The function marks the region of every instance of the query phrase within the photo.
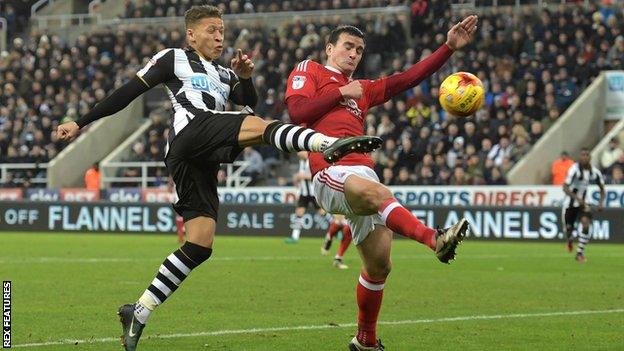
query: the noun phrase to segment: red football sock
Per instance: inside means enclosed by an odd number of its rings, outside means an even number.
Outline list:
[[[383,291],[385,280],[377,281],[372,281],[363,271],[360,276],[356,291],[359,310],[358,317],[358,326],[357,339],[363,346],[376,346],[377,342],[376,333],[376,327],[378,315],[380,310],[383,296]]]
[[[350,225],[344,225],[343,228],[343,237],[339,247],[336,254],[337,257],[343,257],[352,240],[351,230],[349,226]]]
[[[408,210],[398,203],[396,199],[392,198],[393,199],[386,200],[380,207],[378,211],[388,228],[399,234],[424,244],[435,250],[435,229],[426,226]]]
[[[176,223],[178,238],[179,243],[183,243],[184,241],[184,221],[182,217],[180,216],[176,216]]]
[[[329,226],[326,237],[327,236],[330,240],[342,229],[342,224],[337,223],[336,221],[332,220]]]

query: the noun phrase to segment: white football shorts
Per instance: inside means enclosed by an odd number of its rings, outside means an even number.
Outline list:
[[[315,196],[320,206],[328,212],[335,214],[343,214],[347,219],[351,228],[354,245],[359,245],[369,234],[374,229],[375,225],[386,225],[379,214],[364,216],[354,214],[347,201],[343,189],[345,180],[351,175],[356,175],[379,183],[379,179],[376,174],[371,168],[364,166],[349,166],[338,165],[331,166],[317,173],[313,179]]]

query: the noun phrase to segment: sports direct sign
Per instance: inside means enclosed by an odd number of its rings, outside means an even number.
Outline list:
[[[565,197],[561,186],[539,186],[398,186],[390,187],[395,197],[405,206],[491,206],[520,207],[561,206]],[[88,202],[101,200],[113,202],[152,203],[172,203],[176,201],[176,195],[167,189],[145,188],[111,188],[103,191],[100,198],[99,193],[80,189],[29,189],[24,192],[20,189],[0,189],[0,200],[61,201],[84,201]],[[227,204],[295,204],[297,199],[297,190],[292,187],[252,187],[248,188],[218,188],[220,203]],[[607,185],[605,207],[624,207],[624,185]],[[588,189],[588,198],[590,203],[597,203],[600,196],[598,187],[593,186]]]
[[[527,207],[548,206],[560,206],[565,199],[564,193],[561,186],[422,186],[396,186],[390,187],[395,197],[403,204],[407,206],[517,206]],[[219,189],[219,196],[222,203],[254,204],[269,204],[292,203],[296,202],[296,189],[285,187],[254,187],[256,188],[237,189],[223,188]],[[624,207],[624,186],[620,185],[606,186],[606,207]],[[596,203],[600,196],[598,187],[593,186],[589,188],[588,197],[591,203]]]

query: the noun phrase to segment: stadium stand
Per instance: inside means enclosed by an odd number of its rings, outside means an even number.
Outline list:
[[[254,0],[238,1],[228,1],[222,2],[216,1],[194,0],[157,0],[153,1],[139,0],[126,0],[124,12],[121,17],[128,18],[157,17],[168,17],[183,16],[185,11],[193,5],[200,5],[207,4],[218,6],[223,13],[230,14],[293,11],[328,10],[362,8],[372,7],[395,6],[409,3],[409,1],[393,0],[388,1],[384,0],[343,0],[323,1],[315,0],[293,1]]]
[[[621,11],[610,11],[591,5],[562,7],[554,11],[526,8],[521,11],[495,9],[482,15],[476,45],[456,54],[441,70],[415,88],[371,111],[366,117],[368,134],[377,134],[386,139],[385,146],[374,155],[379,176],[387,184],[506,184],[505,174],[556,121],[562,113],[602,69],[624,69],[624,19]],[[76,118],[135,72],[151,55],[165,47],[183,45],[184,33],[178,28],[159,27],[139,32],[130,29],[101,31],[79,37],[75,43],[65,43],[59,37],[35,34],[26,39],[14,38],[7,54],[0,57],[0,157],[2,162],[47,162],[65,146],[57,141],[54,130],[59,121]],[[260,99],[255,111],[260,115],[284,120],[288,118],[283,101],[286,78],[296,63],[306,58],[323,62],[324,39],[330,28],[340,23],[338,18],[323,18],[315,21],[292,20],[281,28],[228,26],[229,49],[224,53],[223,62],[228,62],[235,48],[242,48],[252,56],[256,64],[254,77]],[[419,1],[410,2],[411,27],[402,15],[359,16],[352,23],[367,31],[367,51],[355,77],[382,77],[404,69],[431,53],[443,42],[448,23],[456,19],[444,2],[422,9]],[[485,107],[472,117],[459,119],[444,113],[437,100],[438,87],[442,79],[454,71],[470,71],[480,77],[487,89]],[[161,160],[167,131],[167,106],[149,113],[154,124],[135,145],[129,161]],[[224,5],[226,12],[235,13],[250,11],[249,3],[256,12],[354,7],[354,1],[321,1],[281,2],[280,8],[273,2],[256,1],[244,2],[232,1]],[[254,175],[254,183],[260,185],[286,182],[277,178],[277,164],[289,158],[269,148],[257,148],[266,170]],[[147,2],[127,1],[125,17],[170,16],[174,1],[161,0],[148,7]],[[10,181],[29,185],[28,178],[45,173],[28,171],[12,174]],[[180,0],[179,11],[193,4],[193,0]],[[387,1],[368,1],[369,6],[388,5]]]

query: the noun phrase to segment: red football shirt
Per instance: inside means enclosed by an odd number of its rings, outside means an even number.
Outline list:
[[[364,135],[364,119],[369,108],[384,102],[385,79],[377,80],[360,80],[363,90],[363,95],[359,100],[349,99],[342,99],[339,104],[323,116],[307,126],[328,136],[339,137]],[[289,76],[285,99],[295,95],[299,95],[310,98],[319,96],[348,84],[352,79],[346,76],[336,69],[310,60],[300,62]],[[363,165],[373,168],[374,164],[369,154],[352,153],[347,155],[337,162],[338,165]],[[312,174],[330,166],[323,158],[322,153],[311,153],[309,159]]]
[[[383,78],[375,80],[360,80],[364,95],[358,100],[341,98],[341,94],[336,90],[349,83],[352,79],[334,68],[308,60],[300,62],[289,76],[285,99],[292,119],[326,135],[337,137],[364,135],[364,119],[369,108],[383,103],[398,94],[418,84],[437,70],[449,59],[453,52],[447,45],[443,44],[428,57],[413,65],[405,71]],[[340,165],[362,165],[374,168],[372,158],[367,154],[354,153],[345,156],[336,163]],[[312,174],[330,166],[320,153],[311,153],[309,158]],[[327,106],[328,101],[332,103],[336,98],[340,98],[340,102],[323,115],[319,117]],[[310,106],[299,106],[297,100],[311,100],[306,102]],[[289,102],[288,98],[299,95],[299,99]],[[315,114],[315,107],[322,110]]]

